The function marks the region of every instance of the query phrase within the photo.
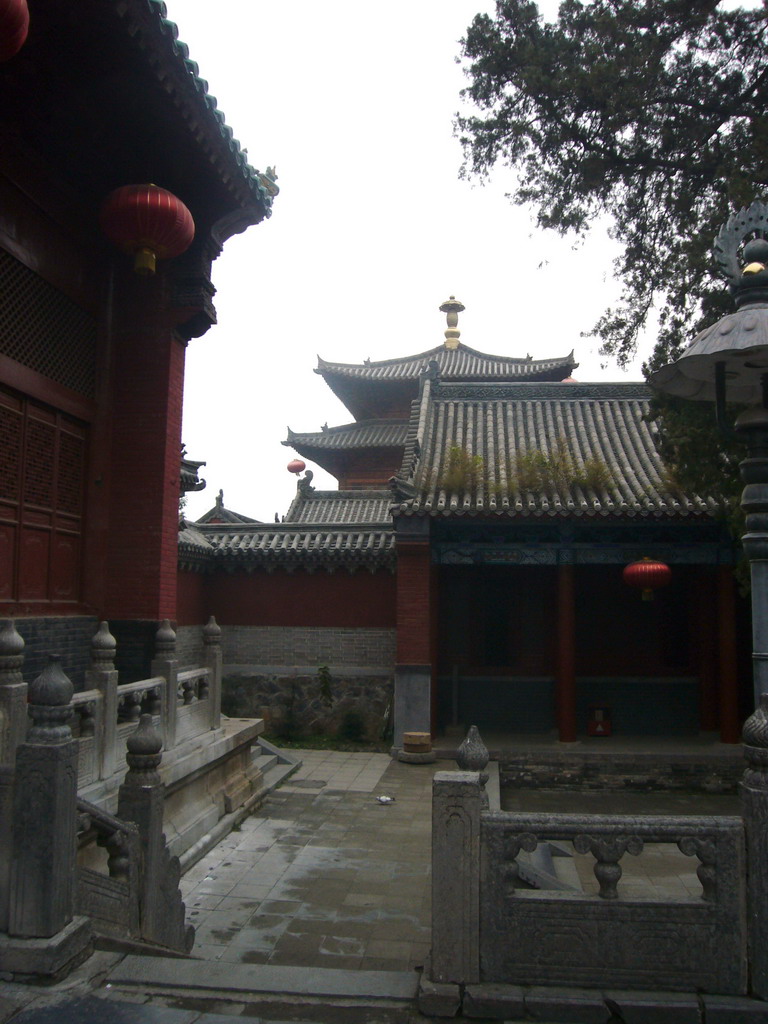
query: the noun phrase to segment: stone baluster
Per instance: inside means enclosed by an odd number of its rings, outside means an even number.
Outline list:
[[[210,669],[208,697],[210,701],[210,726],[213,730],[219,727],[221,716],[222,658],[221,639],[221,629],[217,623],[214,616],[211,616],[203,631],[204,650],[203,659],[204,666]]]
[[[747,765],[740,787],[741,804],[746,836],[747,874],[747,906],[748,944],[752,993],[762,999],[768,998],[768,694],[762,693],[758,707],[746,721],[743,728],[744,753]]]
[[[599,885],[599,896],[605,899],[618,899],[617,885],[623,873],[619,861],[626,852],[636,855],[641,854],[643,847],[643,840],[637,836],[618,835],[613,837],[595,837],[583,834],[575,837],[573,843],[575,850],[581,854],[592,853],[595,858],[594,873]]]
[[[17,749],[12,828],[12,850],[8,933],[12,943],[2,951],[9,970],[48,974],[55,972],[81,955],[90,946],[90,924],[84,918],[74,918],[77,826],[77,771],[78,745],[71,732],[73,685],[62,670],[58,658],[51,655],[47,668],[29,685],[29,712],[32,722],[27,738]],[[53,940],[47,944],[28,940]]]
[[[515,896],[515,890],[519,888],[518,884],[520,876],[520,871],[517,859],[521,851],[532,852],[538,847],[537,837],[532,833],[520,833],[520,834],[506,838],[504,844],[504,877],[506,888],[506,896]]]
[[[110,633],[107,621],[102,621],[91,641],[90,666],[85,675],[86,688],[99,690],[102,696],[102,713],[97,724],[97,740],[100,760],[99,765],[99,772],[102,779],[110,777],[114,773],[116,766],[116,733],[118,714],[118,673],[114,665],[116,650],[116,638]]]
[[[12,820],[13,806],[13,771],[16,749],[25,739],[27,728],[27,687],[23,680],[21,670],[24,658],[24,640],[16,630],[13,620],[4,620],[0,629],[0,821],[7,823]],[[11,852],[11,836],[9,827],[0,829],[0,931],[7,931],[9,887]]]
[[[156,634],[156,651],[151,666],[151,676],[162,676],[165,680],[161,717],[164,744],[167,751],[176,745],[176,730],[178,699],[178,660],[176,656],[176,635],[168,619],[165,619]]]
[[[165,788],[158,771],[161,761],[162,740],[149,714],[141,715],[138,728],[127,740],[127,761],[129,769],[119,790],[117,816],[124,821],[134,822],[138,827],[142,853],[142,870],[140,886],[141,938],[167,947],[189,951],[194,941],[194,929],[185,925],[185,909],[178,890],[180,874],[179,859],[169,855],[162,829]]]
[[[680,839],[677,844],[681,852],[688,856],[698,856],[699,864],[697,868],[697,876],[702,886],[702,898],[707,901],[715,901],[717,894],[717,851],[716,844],[712,838],[706,837],[685,836]]]
[[[477,982],[479,978],[480,823],[484,795],[478,772],[436,772],[433,781],[432,877],[433,898],[432,909],[432,981],[436,983],[458,985]]]
[[[129,837],[126,832],[117,830],[106,835],[97,837],[97,845],[106,849],[107,853],[108,871],[110,878],[126,882],[130,881],[130,850]]]

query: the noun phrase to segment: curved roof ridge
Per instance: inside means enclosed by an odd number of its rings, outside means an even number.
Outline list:
[[[250,192],[256,194],[263,205],[266,217],[270,216],[273,198],[279,191],[269,167],[264,174],[252,166],[248,161],[246,152],[234,135],[233,129],[227,124],[223,113],[218,108],[217,99],[208,90],[208,81],[201,76],[199,66],[189,55],[189,48],[179,37],[179,26],[170,18],[164,0],[148,0],[147,7],[159,26],[162,36],[167,40],[174,57],[184,69],[192,82],[194,90],[207,109],[210,120],[218,123],[218,130],[225,147],[234,159]],[[124,16],[133,13],[127,4],[122,10],[118,6],[118,15]],[[173,83],[165,82],[166,87]]]
[[[375,370],[381,368],[395,366],[399,364],[411,366],[418,363],[442,356],[448,362],[459,362],[462,356],[468,355],[485,361],[538,368],[543,366],[566,365],[575,369],[579,365],[575,361],[575,354],[573,348],[568,355],[534,360],[529,354],[524,357],[502,355],[480,351],[462,343],[457,349],[449,350],[442,344],[418,353],[381,360],[367,360],[361,363],[345,363],[326,360],[318,355],[318,365],[315,369],[315,373],[353,371],[364,375],[366,370]]]

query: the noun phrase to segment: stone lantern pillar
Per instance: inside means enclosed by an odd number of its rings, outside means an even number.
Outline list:
[[[721,230],[715,242],[715,255],[729,283],[737,310],[699,333],[679,359],[657,370],[650,378],[651,385],[661,392],[692,400],[715,401],[719,424],[724,428],[725,400],[747,406],[736,421],[736,430],[747,441],[748,455],[739,468],[745,484],[741,505],[746,514],[746,531],[743,537],[744,550],[750,560],[752,590],[754,704],[759,706],[762,693],[768,693],[768,238],[768,205],[757,202],[733,215]]]

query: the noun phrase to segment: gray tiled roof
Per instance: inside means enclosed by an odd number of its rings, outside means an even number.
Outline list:
[[[631,515],[675,516],[714,514],[719,506],[713,496],[682,495],[670,482],[657,448],[655,426],[646,419],[650,391],[644,384],[581,384],[564,382],[548,384],[427,385],[423,398],[418,430],[420,454],[409,482],[416,495],[399,503],[399,513],[453,514],[504,513],[510,515]],[[527,451],[551,452],[563,437],[577,471],[591,458],[598,460],[610,473],[610,483],[596,490],[575,484],[562,485],[559,492],[548,486],[536,493],[520,489],[515,473],[515,459]],[[449,449],[455,445],[482,459],[480,484],[472,490],[447,490],[444,475]]]
[[[178,537],[179,550],[189,551],[187,552],[199,551],[208,552],[213,550],[212,545],[195,524],[182,519],[180,526]]]
[[[235,526],[221,527],[210,526],[205,529],[205,537],[215,550],[215,562],[233,565],[238,564],[251,567],[300,567],[306,569],[344,567],[353,569],[359,567],[366,568],[372,571],[378,568],[394,568],[394,533],[391,527],[369,526],[356,527],[340,526],[321,528],[296,524],[261,524],[244,528]]]
[[[390,509],[392,502],[392,494],[388,491],[317,491],[306,497],[298,493],[285,518],[285,523],[324,524],[391,525]]]
[[[365,420],[358,422],[329,428],[320,432],[304,433],[295,432],[288,428],[288,438],[281,443],[299,450],[319,449],[340,450],[385,447],[402,447],[406,442],[408,423],[389,420]]]
[[[569,375],[578,365],[574,360],[573,350],[568,356],[542,360],[534,360],[529,356],[518,358],[483,353],[461,344],[456,349],[450,350],[443,344],[430,350],[406,357],[358,364],[333,363],[318,357],[318,366],[314,372],[324,375],[342,376],[364,380],[412,380],[418,378],[427,368],[430,361],[437,360],[441,380],[496,379],[528,379],[532,377],[542,379],[561,379]]]
[[[197,104],[202,107],[204,115],[216,128],[228,157],[229,165],[226,169],[230,176],[234,165],[235,175],[264,209],[267,216],[270,216],[273,197],[278,191],[276,184],[250,165],[245,151],[226,122],[224,114],[218,109],[217,100],[208,90],[208,82],[200,76],[198,64],[190,58],[188,46],[178,38],[179,30],[175,22],[169,19],[166,4],[161,0],[148,0],[146,7],[154,16],[172,59],[182,66],[192,87],[176,98],[179,104],[193,102],[190,93],[196,94]],[[136,19],[134,9],[144,5],[125,4],[116,6],[121,16],[127,19]],[[168,90],[174,89],[175,83],[171,75],[164,74],[163,83]],[[211,154],[211,159],[219,159],[218,155]],[[133,31],[137,31],[137,20]]]

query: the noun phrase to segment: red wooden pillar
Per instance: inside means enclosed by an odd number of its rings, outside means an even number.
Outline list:
[[[575,742],[577,738],[576,712],[575,657],[575,610],[574,587],[574,566],[570,564],[561,564],[558,569],[557,618],[557,638],[555,696],[558,737],[560,742]]]
[[[394,716],[394,745],[400,747],[403,731],[433,731],[433,663],[435,647],[435,581],[428,538],[398,539],[397,588],[396,605],[397,629]]]
[[[739,712],[735,596],[735,584],[732,567],[728,566],[718,566],[717,604],[718,614],[718,649],[720,738],[723,743],[738,743],[741,738],[741,726]]]
[[[159,274],[152,279],[125,276],[115,300],[112,337],[111,400],[111,474],[109,500],[109,545],[103,617],[116,620],[159,620],[176,617],[177,543],[183,381],[186,343],[174,332],[166,296],[167,281]]]

